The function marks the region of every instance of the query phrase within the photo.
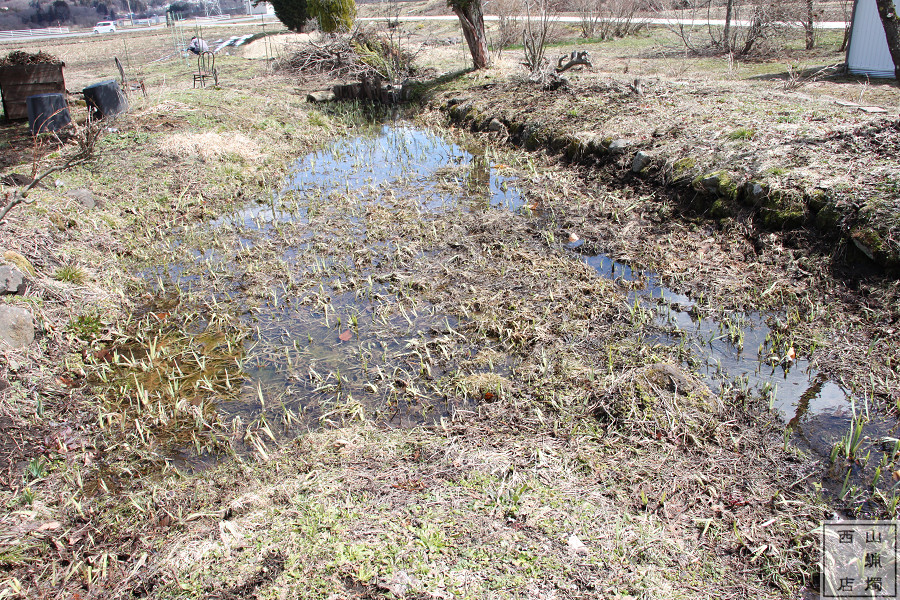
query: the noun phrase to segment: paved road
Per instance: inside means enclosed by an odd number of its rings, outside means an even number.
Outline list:
[[[723,27],[725,23],[724,19],[687,19],[665,18],[654,18],[652,19],[635,19],[635,21],[655,25],[674,26],[678,25],[693,26],[718,26]],[[458,21],[457,17],[453,15],[442,15],[438,16],[400,16],[399,20],[404,22],[427,21]],[[849,24],[841,21],[816,22],[816,29],[843,29]],[[580,23],[582,18],[574,16],[559,16],[556,20],[567,23]],[[751,25],[750,21],[739,20],[731,22],[733,27],[746,27]],[[356,19],[362,21],[386,21],[387,17],[365,17]],[[782,25],[793,27],[802,27],[801,22],[786,22]],[[500,17],[492,15],[485,15],[485,21],[497,21]],[[523,22],[526,17],[520,16],[515,18]]]
[[[167,28],[164,24],[146,27],[124,28],[113,34],[94,34],[90,31],[45,35],[28,38],[17,37],[13,38],[0,38],[0,44],[7,43],[18,43],[58,38],[68,38],[117,35],[124,35],[134,32],[152,31]],[[700,27],[711,26],[724,27],[725,20],[658,18],[640,20],[651,25]],[[238,26],[244,26],[260,22],[260,17],[239,17],[220,21],[199,23],[200,26],[211,27]],[[400,16],[399,20],[403,22],[430,21],[459,21],[455,15],[441,15],[439,16]],[[848,23],[838,21],[816,22],[817,29],[843,30]],[[557,21],[567,23],[577,23],[581,21],[580,17],[568,16],[560,16]],[[357,21],[368,22],[386,21],[387,17],[362,17]],[[733,21],[731,26],[740,27],[750,26],[750,21]],[[492,15],[485,15],[485,21],[498,21],[499,17]],[[266,24],[277,23],[277,19],[268,16],[265,20]],[[801,27],[800,22],[788,22],[783,24],[792,27]],[[193,21],[186,21],[185,25],[189,27],[193,25]],[[519,16],[518,20],[525,20],[525,16]]]
[[[0,44],[7,43],[38,42],[42,40],[49,39],[86,37],[107,37],[113,35],[126,35],[130,33],[167,29],[165,23],[156,25],[129,27],[118,29],[115,33],[99,34],[93,34],[92,30],[59,34],[49,34],[31,37],[0,37]],[[218,27],[243,26],[261,22],[259,16],[248,17],[244,16],[220,21],[213,21],[196,23],[201,27]],[[268,16],[265,20],[266,25],[281,24],[274,17]],[[193,28],[195,24],[193,20],[184,22],[185,27]]]

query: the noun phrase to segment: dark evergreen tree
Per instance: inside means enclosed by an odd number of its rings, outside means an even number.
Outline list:
[[[302,32],[306,23],[310,17],[307,0],[269,0],[273,7],[277,18],[290,30],[298,32]],[[260,0],[255,0],[254,6],[258,4]]]
[[[356,15],[356,7],[355,0],[309,0],[308,7],[309,15],[317,20],[320,29],[326,33],[333,33],[347,31],[351,28]]]
[[[66,22],[71,20],[71,10],[68,3],[64,0],[55,0],[51,6],[50,13],[52,13],[51,21]]]

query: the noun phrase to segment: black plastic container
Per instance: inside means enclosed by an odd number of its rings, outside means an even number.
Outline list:
[[[95,117],[103,118],[115,116],[126,111],[128,107],[127,101],[118,84],[115,80],[109,80],[90,85],[83,89],[85,102]]]
[[[40,133],[57,131],[70,123],[71,119],[64,94],[59,93],[49,93],[29,96],[25,99],[30,131],[34,135]]]

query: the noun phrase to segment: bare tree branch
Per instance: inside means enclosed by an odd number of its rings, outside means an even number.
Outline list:
[[[588,51],[574,51],[568,56],[569,60],[564,63],[567,57],[564,55],[559,58],[556,70],[557,73],[561,73],[569,69],[579,65],[590,67],[593,67]]]

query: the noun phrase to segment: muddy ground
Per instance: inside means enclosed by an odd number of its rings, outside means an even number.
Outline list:
[[[629,163],[598,159],[571,161],[555,149],[496,132],[480,133],[445,110],[452,98],[511,123],[522,117],[566,134],[588,131],[625,140],[671,162],[690,154],[698,173],[723,169],[784,184],[842,178],[832,189],[883,189],[889,179],[889,120],[832,103],[844,82],[809,84],[809,100],[763,79],[710,78],[700,86],[663,73],[649,75],[642,97],[629,88],[633,75],[600,70],[629,53],[645,78],[653,67],[646,39],[592,47],[597,70],[573,75],[569,90],[550,92],[528,81],[511,57],[487,73],[460,73],[427,83],[405,122],[456,142],[452,151],[433,137],[401,139],[396,162],[413,164],[433,146],[446,159],[432,171],[344,183],[354,169],[376,168],[384,117],[356,105],[309,105],[304,97],[329,82],[282,75],[238,56],[223,57],[220,88],[191,89],[189,64],[165,58],[167,38],[150,34],[130,47],[134,70],[149,83],[149,98],[132,95],[132,110],[105,130],[93,160],[50,177],[0,227],[6,260],[31,269],[27,293],[2,300],[32,310],[38,330],[33,345],[2,352],[0,565],[4,598],[531,597],[793,597],[814,585],[818,525],[828,514],[895,517],[894,454],[874,437],[833,457],[784,434],[784,423],[760,391],[708,381],[647,306],[628,296],[647,276],[604,278],[581,258],[602,253],[637,270],[654,271],[666,286],[695,300],[697,317],[724,321],[741,311],[764,310],[774,332],[762,360],[796,355],[882,418],[896,418],[897,280],[856,252],[848,236],[826,237],[805,217],[792,228],[767,226],[758,207],[734,202],[731,214],[713,216],[680,186],[629,174]],[[22,126],[5,128],[4,174],[30,175],[69,152],[69,146],[30,147]],[[104,76],[109,50],[63,46],[73,87]],[[329,171],[318,187],[283,193],[294,161],[317,150],[304,169],[352,157],[344,171]],[[830,140],[830,152],[802,150],[803,165],[777,158],[809,138]],[[520,200],[512,209],[491,204],[511,188]],[[455,68],[456,47],[426,66]],[[90,209],[72,192],[89,188],[96,204]],[[892,91],[870,86],[888,108]],[[883,231],[893,232],[895,214],[888,209]],[[754,130],[751,136],[730,136],[739,126]]]

